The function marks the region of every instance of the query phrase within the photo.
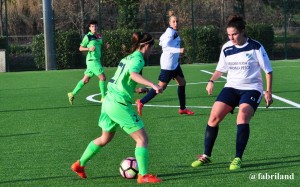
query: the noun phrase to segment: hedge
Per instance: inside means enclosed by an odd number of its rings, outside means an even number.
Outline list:
[[[220,51],[221,39],[219,35],[219,28],[216,27],[211,25],[207,25],[209,26],[197,27],[193,30],[195,30],[194,36],[192,29],[188,28],[185,28],[180,31],[180,35],[182,40],[182,47],[184,47],[186,51],[185,53],[184,60],[187,63],[213,63],[217,62],[219,57]],[[195,55],[193,60],[193,49],[194,51],[194,55]]]
[[[265,49],[268,54],[269,55],[273,54],[274,42],[274,30],[272,25],[266,24],[260,24],[254,23],[256,24],[248,24],[246,27],[246,32],[248,36],[249,37],[259,42],[263,45]]]
[[[79,52],[79,46],[81,41],[80,34],[74,31],[68,31],[66,32],[57,32],[55,35],[55,45],[56,63],[57,69],[64,69],[82,67],[84,66],[85,62],[82,57],[82,53]],[[38,69],[45,69],[45,55],[44,48],[45,50],[44,43],[44,34],[40,34],[33,37],[32,48],[32,49],[34,56],[34,61]]]
[[[219,56],[221,47],[224,42],[220,36],[220,28],[210,25],[206,26],[196,27],[194,35],[191,28],[184,28],[180,30],[180,34],[182,41],[181,47],[185,47],[185,54],[182,59],[183,63],[217,63]],[[85,57],[86,53],[79,52],[79,48],[82,38],[76,31],[69,31],[67,32],[58,32],[55,36],[55,45],[57,69],[80,68],[85,67]],[[104,67],[113,67],[117,66],[120,60],[129,54],[129,50],[131,46],[131,39],[133,32],[141,30],[125,29],[119,29],[115,30],[102,32],[103,38],[102,53],[101,62]],[[248,36],[260,42],[265,48],[269,55],[273,53],[274,39],[274,31],[271,25],[255,24],[249,24],[246,28]],[[44,40],[44,36],[41,34],[34,36],[32,44],[32,49],[34,56],[34,60],[38,69],[45,69]],[[146,62],[147,65],[158,65],[161,52],[161,48],[158,44],[158,40],[156,40],[153,54]],[[109,43],[110,46],[107,50],[105,43]],[[228,41],[227,37],[224,38]],[[193,49],[194,51],[194,58],[193,55]]]

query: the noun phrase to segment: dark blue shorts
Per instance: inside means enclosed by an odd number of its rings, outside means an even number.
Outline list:
[[[255,112],[260,103],[262,95],[259,91],[255,90],[241,90],[228,87],[224,87],[218,96],[216,100],[217,101],[219,101],[225,103],[233,108],[233,109],[243,103],[246,103],[252,106]]]
[[[183,78],[184,78],[184,76],[181,68],[179,64],[178,65],[174,70],[167,70],[161,69],[160,76],[159,74],[158,80],[165,83],[169,83],[171,79],[173,79],[178,76],[179,76]]]

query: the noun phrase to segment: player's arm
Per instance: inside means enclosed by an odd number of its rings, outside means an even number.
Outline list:
[[[219,71],[216,70],[213,74],[209,81],[208,82],[207,87],[206,85],[206,90],[210,96],[212,94],[214,85],[214,82],[223,75],[223,73]]]
[[[156,89],[156,93],[162,93],[163,90],[159,85],[155,84],[152,82],[144,78],[143,76],[136,72],[131,72],[130,75],[131,79],[138,83],[148,86],[154,89],[155,91]]]
[[[92,48],[85,47],[80,45],[79,50],[80,51],[94,51],[95,50],[95,46],[90,47]]]
[[[84,51],[94,51],[95,50],[95,46],[89,47],[91,48],[87,47],[87,46],[89,42],[89,40],[87,36],[87,35],[85,35],[80,45],[79,50],[79,51],[83,52]]]
[[[272,72],[268,72],[270,73],[266,73],[266,91],[264,96],[265,96],[266,105],[267,109],[273,102],[272,97],[272,81],[273,77]]]

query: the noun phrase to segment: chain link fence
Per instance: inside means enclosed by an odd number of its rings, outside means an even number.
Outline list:
[[[265,23],[272,24],[275,32],[275,43],[273,52],[269,55],[271,59],[300,59],[300,14],[295,14],[295,7],[286,6],[286,0],[279,1],[271,0],[268,6],[264,5],[262,1],[258,0],[252,1],[245,1],[242,5],[236,0],[186,0],[173,2],[169,1],[158,1],[150,0],[148,1],[140,1],[138,12],[134,17],[136,24],[136,29],[141,29],[152,34],[157,40],[168,26],[168,17],[172,12],[179,17],[180,28],[195,28],[199,26],[210,25],[217,26],[224,41],[226,40],[225,29],[226,18],[234,12],[243,14],[247,23]],[[70,30],[74,30],[83,35],[87,32],[87,23],[92,19],[98,20],[101,31],[106,31],[118,29],[119,16],[119,9],[117,1],[109,0],[77,0],[65,1],[53,0],[53,21],[55,32]],[[43,15],[41,5],[41,1],[36,0],[35,6],[40,8],[36,10],[26,10],[34,12],[29,15],[32,19],[25,19],[23,15],[14,13],[13,4],[8,4],[8,10],[7,17],[2,17],[3,31],[6,30],[5,22],[12,23],[16,23],[15,29],[13,24],[9,24],[7,29],[8,31],[7,35],[3,32],[3,36],[7,38],[8,50],[7,67],[9,71],[15,71],[34,70],[34,61],[32,53],[30,49],[33,36],[36,34],[43,33]],[[292,0],[288,2],[296,2],[300,0]],[[17,10],[23,7],[16,7]],[[27,25],[29,20],[31,24]],[[271,9],[272,5],[274,9]],[[130,15],[129,13],[124,15]]]

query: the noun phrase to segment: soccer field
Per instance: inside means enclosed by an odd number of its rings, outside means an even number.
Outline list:
[[[142,116],[149,138],[149,172],[157,175],[165,181],[154,186],[271,186],[300,186],[300,140],[299,136],[300,128],[300,79],[298,75],[300,71],[300,60],[287,60],[283,61],[272,61],[274,74],[273,85],[273,94],[274,104],[266,110],[263,100],[250,124],[251,129],[249,142],[244,155],[242,169],[235,172],[229,171],[229,165],[235,154],[236,118],[237,113],[228,115],[220,125],[219,135],[216,141],[212,157],[213,161],[211,165],[193,169],[190,165],[203,150],[204,134],[211,107],[216,97],[224,85],[226,77],[216,80],[214,94],[208,97],[205,87],[217,64],[204,64],[182,65],[187,83],[186,93],[187,97],[187,106],[195,112],[195,116],[187,116],[177,115],[178,107],[177,88],[173,80],[163,94],[159,95],[144,107]],[[113,141],[105,147],[87,164],[86,171],[88,178],[83,180],[70,170],[71,164],[79,158],[90,141],[101,134],[101,130],[97,124],[101,108],[98,83],[98,79],[94,77],[77,95],[72,106],[68,102],[67,93],[71,91],[82,77],[84,70],[61,70],[51,71],[0,73],[0,122],[1,126],[0,137],[1,162],[0,171],[0,186],[108,186],[138,186],[135,180],[127,180],[120,177],[119,168],[121,160],[134,155],[135,142],[119,128]],[[144,67],[143,75],[156,83],[160,70],[158,66]],[[113,74],[116,68],[105,68],[108,80]],[[144,96],[136,94],[136,99]],[[282,179],[282,177],[290,177],[293,179]]]

